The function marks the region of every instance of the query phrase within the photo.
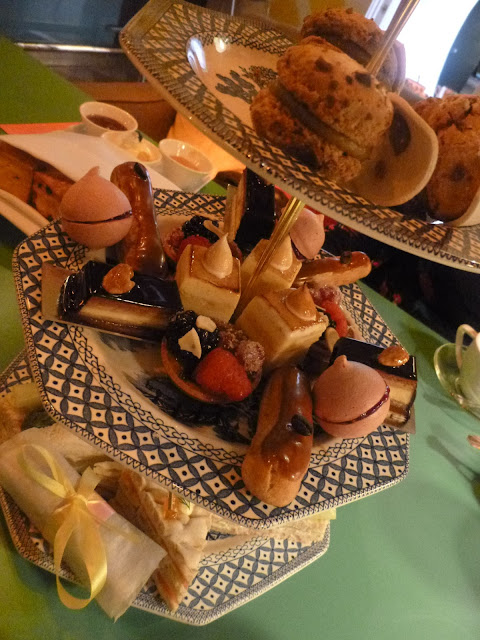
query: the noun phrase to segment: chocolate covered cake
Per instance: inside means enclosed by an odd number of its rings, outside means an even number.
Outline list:
[[[133,287],[124,293],[109,293],[104,286],[104,278],[112,270],[113,266],[89,260],[79,272],[70,272],[45,263],[42,273],[42,313],[46,319],[62,320],[129,337],[150,340],[157,340],[161,338],[171,316],[182,307],[175,282],[143,274],[132,272]]]

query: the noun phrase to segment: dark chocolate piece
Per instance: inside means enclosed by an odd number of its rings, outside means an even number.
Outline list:
[[[383,366],[378,360],[378,356],[384,351],[383,347],[350,338],[340,338],[336,343],[332,353],[331,362],[341,355],[345,355],[349,360],[363,363],[375,369],[381,370],[397,376],[412,380],[417,380],[416,367],[416,361],[414,356],[410,356],[409,360],[404,365],[397,367]]]
[[[247,168],[242,175],[238,188],[239,205],[243,210],[241,221],[234,241],[244,253],[249,253],[261,239],[267,239],[271,236],[275,223],[275,190],[273,185],[268,184],[260,177]]]
[[[61,319],[132,337],[156,340],[161,338],[171,316],[182,307],[176,282],[135,272],[133,279],[135,286],[127,293],[116,295],[109,294],[102,286],[103,279],[110,269],[111,265],[89,260],[80,271],[70,274],[65,281],[61,289],[58,305],[58,312]]]

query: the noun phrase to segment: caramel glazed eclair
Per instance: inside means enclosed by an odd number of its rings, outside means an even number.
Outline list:
[[[368,158],[371,152],[390,125],[393,117],[393,107],[383,86],[357,62],[322,38],[311,35],[296,46],[289,47],[277,63],[278,79],[257,94],[251,105],[252,122],[258,134],[320,172],[328,178],[343,183],[353,179],[360,171],[362,161]]]

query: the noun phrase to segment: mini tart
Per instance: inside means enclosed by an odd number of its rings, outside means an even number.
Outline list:
[[[173,383],[183,392],[190,397],[198,401],[209,404],[228,404],[234,402],[224,394],[215,394],[205,390],[199,386],[196,382],[186,377],[182,365],[174,355],[169,351],[166,340],[164,337],[161,344],[161,357],[165,371]],[[258,385],[261,378],[261,373],[252,382],[252,392]]]

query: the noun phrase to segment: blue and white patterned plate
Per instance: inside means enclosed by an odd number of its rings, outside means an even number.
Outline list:
[[[258,174],[347,226],[378,240],[429,260],[460,269],[476,272],[480,271],[480,226],[457,228],[429,224],[419,219],[409,218],[394,210],[378,206],[322,177],[297,160],[258,136],[252,126],[249,110],[249,105],[254,95],[276,75],[276,60],[292,42],[286,36],[257,20],[249,20],[220,13],[177,0],[151,0],[127,25],[120,35],[120,43],[132,62],[179,112],[185,115],[210,138]]]
[[[241,542],[237,539],[234,543],[222,545],[222,552],[208,554],[202,561],[197,575],[179,609],[173,614],[160,598],[153,581],[148,582],[132,606],[158,615],[193,625],[205,625],[262,594],[323,555],[328,550],[331,528],[328,524],[323,540],[310,545],[289,541],[277,541],[266,534]],[[0,507],[4,514],[13,543],[22,556],[36,565],[53,573],[54,567],[51,548],[10,497],[0,487]],[[31,375],[25,353],[21,353],[0,377],[0,398],[9,393],[14,386],[31,381]],[[67,567],[62,567],[61,577],[73,581],[73,576]],[[208,537],[214,540],[219,535],[211,532]]]
[[[247,526],[261,528],[296,519],[358,499],[391,486],[404,478],[408,467],[408,435],[384,426],[365,438],[315,442],[311,463],[296,499],[288,507],[278,508],[261,502],[246,491],[240,473],[241,462],[256,425],[257,396],[221,409],[190,401],[159,373],[159,350],[157,345],[115,337],[91,329],[43,320],[41,312],[41,275],[43,262],[77,270],[85,258],[85,248],[70,241],[57,222],[46,227],[21,243],[15,251],[13,267],[28,353],[34,378],[38,382],[47,412],[112,457],[175,490],[208,509]],[[155,200],[160,213],[160,226],[169,225],[194,211],[220,218],[225,200],[220,197],[157,190]],[[344,302],[365,340],[387,346],[394,340],[391,332],[356,285],[344,287]]]

